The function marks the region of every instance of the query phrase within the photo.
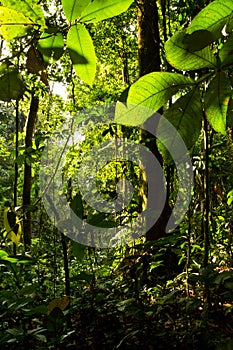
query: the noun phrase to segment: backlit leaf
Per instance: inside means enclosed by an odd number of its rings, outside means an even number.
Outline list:
[[[231,86],[230,82],[228,78],[224,72],[218,72],[217,74],[210,83],[205,96],[205,107],[207,118],[215,131],[225,134],[226,132],[226,117],[229,101],[230,100]]]
[[[191,52],[200,51],[214,41],[215,39],[211,32],[210,32],[206,30],[199,30],[190,34],[186,33],[183,40],[183,44],[185,44],[187,50],[188,50]]]
[[[175,73],[161,72],[154,72],[144,76],[134,83],[130,88],[128,95],[127,103],[137,105],[142,105],[153,111],[158,111],[174,94],[190,85],[192,85],[194,81],[190,78],[180,74]]]
[[[33,23],[29,18],[24,16],[24,14],[8,8],[6,7],[0,6],[0,33],[4,39],[10,42],[14,39],[18,37],[20,37],[26,35],[28,29],[30,29]]]
[[[166,57],[169,63],[174,67],[181,70],[194,70],[204,68],[216,68],[216,61],[215,57],[211,54],[209,46],[199,51],[192,51],[188,49],[187,40],[187,33],[184,31],[179,31],[174,36],[169,39],[165,45],[165,51]]]
[[[227,127],[233,128],[233,100],[231,96],[228,106],[227,115]]]
[[[4,64],[5,65],[1,65],[0,70],[0,100],[7,101],[5,102],[9,102],[12,100],[16,100],[22,97],[25,89],[24,84],[17,70],[12,66],[8,66]]]
[[[153,114],[153,110],[151,110],[142,105],[138,105],[129,103],[128,102],[126,106],[124,103],[118,101],[116,104],[115,113],[115,119],[116,123],[126,125],[136,126],[141,124],[145,121]]]
[[[45,62],[49,63],[49,61],[52,56],[54,61],[58,61],[63,54],[64,50],[64,42],[63,37],[61,33],[57,33],[52,30],[48,30],[42,34],[40,39],[38,42],[38,47],[40,51],[43,55]]]
[[[221,65],[224,66],[225,66],[229,65],[233,63],[233,34],[232,34],[228,36],[226,41],[223,45],[222,49],[219,52],[219,56],[221,61]]]
[[[187,148],[190,149],[194,145],[198,138],[200,134],[202,122],[202,110],[200,94],[197,89],[193,89],[193,90],[176,100],[169,109],[165,111],[164,116],[175,128],[177,130],[177,134],[181,136]],[[176,139],[169,139],[166,144],[166,145],[170,144],[170,149],[176,148]],[[166,131],[165,134],[166,138]],[[192,130],[192,132],[189,131]],[[170,135],[167,136],[170,137]]]
[[[32,22],[35,24],[39,25],[42,30],[45,26],[45,22],[44,15],[42,8],[38,3],[40,3],[36,0],[19,0],[21,1],[13,0],[1,0],[1,4],[9,9],[11,9],[21,13],[26,17]]]
[[[67,40],[67,46],[74,68],[77,75],[85,82],[90,85],[92,85],[95,76],[96,68],[96,57],[94,48],[92,40],[90,35],[85,27],[81,23],[71,27],[68,33]]]
[[[65,15],[69,22],[72,22],[80,16],[84,9],[88,6],[91,1],[92,0],[62,0],[62,4]]]
[[[187,30],[188,34],[198,30],[207,30],[212,33],[215,38],[218,38],[221,34],[221,32],[225,24],[227,24],[233,10],[233,0],[217,0],[212,2],[201,11],[198,14],[192,21],[190,25]]]
[[[132,4],[133,0],[93,0],[89,5],[82,13],[82,15],[81,20],[84,21],[88,22],[93,23],[109,18],[116,16],[126,11],[129,7]]]

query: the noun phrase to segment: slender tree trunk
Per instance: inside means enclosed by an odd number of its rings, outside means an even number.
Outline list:
[[[15,164],[14,171],[15,169],[14,178],[14,210],[17,206],[18,201],[17,203],[18,179],[18,165],[17,161],[18,155],[19,137],[19,102],[17,99],[16,104],[16,110],[15,129]],[[13,252],[15,256],[17,252],[17,247],[15,243],[13,243]]]
[[[31,235],[32,231],[31,224],[31,215],[30,210],[27,210],[27,206],[30,206],[31,202],[31,193],[32,179],[31,164],[25,160],[24,165],[24,172],[23,195],[23,205],[25,212],[23,223],[24,241],[25,251],[31,244]],[[37,114],[39,105],[39,100],[38,96],[37,96],[32,93],[30,108],[26,126],[25,147],[26,155],[28,150],[32,147],[32,142],[34,129],[37,118]]]
[[[137,2],[138,6],[138,43],[139,65],[139,76],[141,77],[146,74],[161,70],[160,49],[159,20],[158,9],[156,0],[140,0]],[[166,235],[166,225],[171,214],[171,210],[168,204],[168,199],[167,197],[162,213],[157,221],[146,234],[146,240],[155,240]],[[155,137],[143,130],[141,134],[142,142],[152,152],[159,162],[162,168],[162,157],[158,149]],[[158,115],[154,115],[144,124],[145,128],[149,127],[150,130],[154,129],[155,131],[158,123]],[[162,198],[164,194],[165,188],[156,188],[156,183],[154,183],[154,188],[152,188],[156,197],[154,200],[158,202],[158,208],[160,205],[160,198]],[[141,194],[143,198],[147,196],[146,182],[153,182],[154,179],[142,178],[142,189]],[[150,208],[150,203],[147,202],[146,206]],[[146,164],[146,168],[150,166],[150,164]],[[151,207],[156,207],[153,203]]]
[[[208,123],[205,112],[203,112],[204,120],[204,143],[205,161],[204,186],[204,199],[205,197],[204,204],[203,217],[204,239],[204,256],[203,267],[206,269],[209,263],[209,256],[210,242],[209,238],[210,230],[209,222],[210,208],[210,187],[209,160],[209,136]],[[205,295],[206,301],[208,308],[211,306],[210,299],[210,291],[209,284],[205,282]]]
[[[156,5],[156,0],[140,0],[137,2],[138,6],[138,40],[139,62],[139,75],[140,77],[146,74],[156,71],[160,71],[160,63],[161,65],[160,56],[160,40],[159,29],[158,20],[159,22],[157,3]]]

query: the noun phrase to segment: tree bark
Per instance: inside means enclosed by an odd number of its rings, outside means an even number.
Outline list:
[[[31,215],[30,210],[26,207],[31,205],[31,197],[32,175],[30,160],[29,163],[25,158],[24,167],[24,172],[23,195],[23,207],[25,211],[23,223],[24,241],[25,251],[30,247],[31,243],[32,230],[31,223]],[[25,147],[26,156],[27,156],[27,152],[32,146],[32,142],[34,129],[37,118],[37,114],[39,106],[39,100],[38,96],[37,96],[32,93],[30,108],[29,112],[26,126]]]
[[[159,21],[158,9],[156,0],[140,0],[137,2],[138,6],[138,47],[139,69],[139,76],[141,77],[152,72],[159,71],[161,70],[160,48]],[[166,225],[171,214],[171,210],[168,203],[168,195],[165,204],[161,214],[157,222],[146,232],[146,241],[155,240],[166,235]],[[156,138],[144,130],[142,130],[141,135],[142,142],[153,154],[157,158],[162,168],[163,164],[162,157],[157,147]],[[153,200],[157,201],[156,205],[147,202],[147,207],[151,207],[160,206],[160,198],[165,195],[165,188],[162,187],[156,188],[156,183],[154,183],[152,189],[157,197]],[[158,113],[150,118],[144,125],[145,129],[149,126],[150,131],[152,127],[155,131],[158,124]],[[147,190],[145,184],[150,181],[153,183],[153,179],[144,178],[142,182],[142,192],[144,192],[143,197],[145,197]],[[146,168],[150,166],[149,162],[146,166]],[[148,142],[148,138],[151,140]]]
[[[146,74],[156,71],[160,71],[160,66],[161,62],[160,57],[160,46],[159,23],[158,9],[157,7],[156,0],[140,0],[137,2],[138,6],[138,42],[139,64],[139,75],[140,77]]]

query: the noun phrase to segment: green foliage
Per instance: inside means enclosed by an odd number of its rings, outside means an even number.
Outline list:
[[[28,19],[29,17],[32,23],[38,26],[39,26],[42,31],[45,27],[45,23],[44,14],[42,9],[38,2],[34,0],[21,0],[20,2],[15,0],[2,0],[1,2],[2,6],[4,6],[15,11],[19,12],[20,17],[20,13],[25,15]],[[13,16],[12,21],[13,23],[15,20]]]
[[[232,261],[232,210],[233,196],[232,129],[232,110],[232,1],[213,1],[189,23],[205,2],[189,0],[171,1],[170,17],[165,18],[172,31],[180,29],[165,45],[167,58],[174,68],[171,72],[156,72],[139,79],[129,89],[127,105],[118,103],[115,121],[132,125],[128,127],[113,124],[101,126],[91,124],[84,130],[85,136],[67,155],[63,173],[62,185],[73,213],[86,222],[108,228],[136,217],[140,211],[140,168],[129,162],[112,161],[96,174],[97,194],[110,201],[116,198],[116,182],[124,177],[134,186],[134,195],[130,204],[122,213],[106,214],[92,209],[83,199],[76,182],[81,163],[92,147],[106,140],[116,140],[121,136],[139,143],[139,130],[133,126],[144,123],[148,117],[145,107],[156,111],[163,107],[164,116],[173,124],[191,151],[195,180],[192,202],[188,213],[178,229],[167,237],[145,243],[143,238],[133,241],[127,246],[103,250],[90,248],[64,238],[67,245],[68,277],[64,269],[61,237],[48,218],[40,201],[38,172],[40,167],[40,158],[47,140],[53,132],[62,138],[62,130],[67,114],[74,114],[82,108],[117,99],[128,85],[137,79],[137,22],[136,11],[133,7],[126,13],[115,18],[107,19],[126,9],[133,1],[72,1],[52,2],[56,8],[53,13],[47,1],[3,1],[1,11],[1,36],[8,41],[7,51],[3,42],[0,72],[0,97],[3,101],[0,106],[0,206],[0,245],[0,304],[0,347],[7,350],[36,349],[136,349],[226,349],[232,346],[230,340],[233,326]],[[33,236],[31,249],[25,253],[23,244],[19,242],[16,254],[12,254],[13,244],[10,239],[6,239],[3,227],[3,203],[7,200],[14,202],[13,186],[15,181],[14,166],[18,166],[17,206],[22,204],[23,166],[25,161],[32,166],[33,184],[31,193],[32,205],[17,210],[21,221],[27,209],[32,215]],[[26,116],[29,108],[28,96],[32,88],[40,97],[40,106],[33,144],[25,153],[24,146]],[[163,168],[168,186],[169,204],[173,205],[177,192],[177,173],[165,157]],[[203,220],[207,190],[210,197],[208,266],[203,264],[205,250],[204,241]],[[206,159],[201,129],[202,118],[205,113],[209,121],[208,132],[208,163]],[[60,82],[67,87],[67,100],[63,99],[49,91],[53,82]],[[15,116],[17,112],[19,120],[18,145],[18,156],[15,160]],[[64,295],[64,285],[69,276],[70,296]],[[39,82],[42,72],[47,77],[48,85]],[[205,173],[208,166],[210,182],[207,189]],[[140,113],[136,114],[132,104],[138,104]],[[25,21],[25,25],[10,25],[11,21],[18,23]],[[178,19],[187,27],[181,31]],[[46,28],[41,8],[45,8]],[[84,125],[86,116],[82,115],[79,121]],[[128,79],[124,80],[124,70],[128,71]],[[96,55],[97,59],[96,77],[94,81]],[[71,72],[73,65],[77,76]],[[176,139],[169,139],[174,146]],[[67,135],[72,131],[65,128]],[[208,291],[211,299],[208,305]]]
[[[9,7],[0,6],[0,32],[3,38],[9,41],[10,42],[14,39],[23,36],[27,33],[28,29],[32,29],[33,22],[27,17],[23,14],[12,9],[7,8]]]
[[[206,47],[199,51],[193,50],[193,46],[191,51],[187,40],[187,36],[186,31],[181,31],[176,33],[173,37],[171,37],[165,45],[166,58],[171,65],[176,68],[180,70],[195,70],[203,68],[212,68],[212,69],[216,68],[216,58],[212,55],[209,47]],[[201,38],[203,34],[199,32],[197,38],[191,38],[198,43],[202,42]]]
[[[118,15],[126,11],[129,7],[132,4],[133,0],[104,0],[106,1],[99,0],[95,0],[89,4],[82,13],[81,20],[85,22],[94,23],[101,21],[105,19],[113,17]]]
[[[11,62],[7,62],[7,64],[2,64],[0,67],[0,84],[1,88],[0,93],[0,99],[8,102],[12,100],[12,99],[15,100],[20,99],[23,95],[25,89],[24,84],[20,75],[18,71],[14,66],[9,63]]]
[[[184,80],[190,76],[187,72],[182,77],[174,73],[152,73],[141,78],[130,88],[127,100],[127,104],[143,105],[155,111],[157,111],[168,102],[171,97],[181,89],[190,86],[195,84],[201,87],[199,98],[197,92],[192,96],[192,92],[173,104],[165,113],[169,120],[179,129],[187,144],[188,148],[192,147],[197,139],[200,128],[200,120],[201,110],[204,108],[209,122],[215,131],[225,134],[228,123],[227,114],[231,93],[231,83],[227,75],[228,66],[232,62],[231,58],[232,40],[231,34],[225,41],[223,26],[227,34],[231,23],[232,1],[228,1],[216,0],[203,9],[192,21],[190,25],[185,30],[179,31],[170,38],[165,45],[165,52],[167,61],[177,69],[185,71],[194,71],[199,78],[192,82],[187,80],[185,85]],[[188,120],[193,119],[197,121],[194,125],[194,137],[190,136]],[[225,42],[220,48],[214,43],[217,39]],[[205,74],[201,75],[198,70],[205,68]],[[134,118],[128,112],[127,118]],[[204,105],[200,102],[204,98]],[[185,123],[180,124],[181,119]],[[144,122],[143,117],[141,122]]]
[[[219,57],[221,61],[221,65],[222,67],[226,66],[231,65],[233,61],[232,60],[232,55],[231,55],[233,48],[233,35],[231,34],[228,35],[230,36],[227,36],[226,40],[221,49],[219,52]]]
[[[186,88],[195,82],[192,79],[183,75],[175,73],[159,72],[155,72],[147,75],[141,78],[134,84],[130,88],[128,96],[127,103],[141,106],[142,105],[153,111],[157,111],[174,95],[179,91]],[[139,121],[142,123],[144,120]]]
[[[187,148],[191,149],[196,142],[199,136],[201,131],[202,121],[202,107],[200,97],[200,93],[198,88],[194,87],[191,91],[184,95],[174,102],[170,108],[165,111],[164,116],[176,129],[179,134],[182,138]],[[175,148],[176,141],[171,139],[169,143],[172,150],[172,144]],[[193,131],[190,134],[190,128]]]
[[[231,91],[231,84],[229,79],[224,72],[219,72],[211,81],[206,92],[205,99],[205,108],[208,120],[215,131],[220,132],[224,135],[226,132],[226,119],[228,104],[230,99]]]
[[[72,1],[66,0],[62,0],[62,6],[67,19],[70,23],[74,22],[77,18],[79,18],[82,13],[89,4],[92,1],[88,0],[81,1],[79,0]]]
[[[225,24],[227,26],[227,30],[232,24],[232,17],[231,19],[233,8],[233,4],[231,0],[215,0],[207,6],[193,19],[191,24],[188,28],[188,33],[192,33],[198,30],[206,30],[210,32],[215,39],[221,36],[221,32]]]
[[[83,80],[90,85],[91,85],[95,76],[96,68],[96,60],[94,47],[90,36],[85,26],[81,24],[76,25],[71,27],[68,33],[67,38],[67,46],[76,74]]]
[[[199,51],[203,49],[212,43],[215,39],[211,32],[210,32],[207,30],[197,30],[190,34],[185,33],[184,39],[180,41],[184,44],[184,48],[190,50],[188,51],[194,52]]]
[[[64,51],[64,42],[62,34],[56,31],[58,30],[54,29],[50,29],[45,32],[41,35],[40,39],[38,42],[38,47],[40,51],[43,55],[44,61],[47,63],[49,63],[51,56],[55,62],[56,61],[60,59]]]
[[[85,26],[81,23],[77,23],[77,19],[82,13],[82,21],[95,23],[107,18],[115,16],[127,10],[132,1],[118,1],[106,3],[96,0],[92,2],[88,1],[80,3],[75,0],[72,4],[70,1],[63,1],[62,3],[65,14],[70,24],[67,37],[67,48],[75,71],[82,80],[91,86],[95,77],[96,67],[96,62],[95,51],[91,37]],[[1,24],[0,28],[2,37],[10,42],[19,37],[30,35],[32,28],[42,31],[46,28],[44,16],[41,6],[36,3],[32,0],[28,2],[24,1],[20,2],[20,7],[16,1],[12,0],[5,0],[0,8],[1,14]],[[62,30],[59,33],[59,29],[55,26],[47,28],[42,34],[37,47],[44,56],[44,60],[48,65],[51,55],[56,62],[62,56],[64,46]],[[32,69],[32,59],[29,59],[27,66],[29,72],[40,76],[43,83],[48,86],[47,76],[38,73],[42,70],[42,63],[38,69]],[[33,52],[29,50],[30,55]]]

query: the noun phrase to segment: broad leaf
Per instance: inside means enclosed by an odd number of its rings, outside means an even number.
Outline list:
[[[157,111],[175,94],[180,90],[185,88],[195,82],[192,79],[183,75],[175,73],[161,72],[154,72],[144,76],[134,83],[130,88],[128,95],[127,103],[136,105],[140,105],[144,106],[153,111]]]
[[[74,255],[78,261],[82,261],[85,255],[86,247],[85,245],[81,244],[78,242],[73,241],[72,244],[72,251]]]
[[[56,308],[58,308],[63,311],[69,304],[70,300],[68,296],[62,296],[64,297],[57,298],[51,301],[48,306],[48,311],[51,312]]]
[[[233,34],[229,35],[226,41],[223,45],[222,49],[220,50],[219,55],[221,62],[221,66],[224,66],[229,65],[233,63],[233,54],[232,56],[233,50]]]
[[[2,100],[8,102],[12,100],[16,100],[22,97],[24,92],[24,84],[18,72],[14,67],[10,66],[8,66],[4,64],[0,68],[0,100]]]
[[[48,31],[44,32],[38,42],[38,47],[40,51],[43,55],[44,60],[48,63],[51,57],[52,57],[54,61],[58,61],[63,54],[64,50],[64,42],[63,37],[61,33],[57,33],[52,30]]]
[[[116,104],[115,113],[115,122],[119,124],[135,126],[142,124],[153,114],[154,114],[154,111],[149,109],[142,105],[137,105],[129,103],[128,102],[126,106],[124,103],[118,101]]]
[[[185,34],[183,41],[184,44],[187,50],[191,52],[200,51],[214,41],[215,39],[211,32],[210,32],[206,30],[198,30],[190,34]]]
[[[0,33],[4,39],[10,42],[14,39],[18,37],[20,37],[26,35],[28,29],[30,29],[33,24],[31,20],[23,15],[23,14],[14,10],[10,9],[6,7],[0,6]]]
[[[133,0],[93,0],[85,10],[83,11],[81,20],[84,21],[88,22],[93,23],[109,18],[116,16],[126,11],[129,7],[132,4]]]
[[[71,27],[68,33],[67,40],[67,46],[74,68],[77,75],[85,82],[90,85],[92,85],[95,76],[96,68],[96,57],[94,48],[92,40],[86,28],[82,24],[78,24]]]
[[[69,22],[72,22],[79,17],[84,10],[89,4],[92,1],[90,0],[62,0],[62,4],[65,15]]]
[[[233,0],[217,0],[212,2],[201,11],[198,14],[192,21],[191,25],[187,28],[188,34],[198,30],[207,30],[212,33],[216,40],[221,34],[221,32],[225,24],[227,24],[233,10]]]
[[[187,40],[187,35],[185,31],[181,31],[176,33],[173,37],[169,39],[165,45],[165,51],[166,57],[169,63],[174,67],[181,70],[195,70],[203,68],[216,68],[216,61],[215,57],[211,54],[209,46],[199,51],[192,51],[188,49]]]
[[[227,127],[233,128],[233,100],[231,96],[230,101],[228,106],[227,117],[227,121],[226,119]]]
[[[224,72],[219,72],[213,79],[210,83],[205,96],[205,109],[207,117],[211,125],[215,131],[220,132],[225,135],[226,131],[226,117],[231,91],[231,86],[230,82],[228,78]]]
[[[73,210],[74,214],[78,216],[79,218],[83,219],[84,215],[84,212],[83,201],[82,197],[80,193],[77,193],[75,197],[72,200],[70,205],[72,210]]]
[[[19,0],[21,1],[13,0],[1,0],[1,4],[6,7],[21,13],[26,17],[39,26],[40,26],[42,30],[45,26],[45,23],[44,14],[41,6],[39,5],[37,0]]]
[[[178,134],[181,136],[187,148],[190,149],[194,145],[200,134],[202,122],[202,112],[201,99],[199,91],[195,87],[192,91],[181,97],[167,110],[165,111],[164,116],[176,129]],[[171,145],[169,149],[173,149],[176,148],[176,139],[172,138],[166,142]]]
[[[233,28],[233,12],[232,12],[228,19],[227,24],[224,26],[223,31],[224,31],[228,34],[230,34],[232,32]]]

